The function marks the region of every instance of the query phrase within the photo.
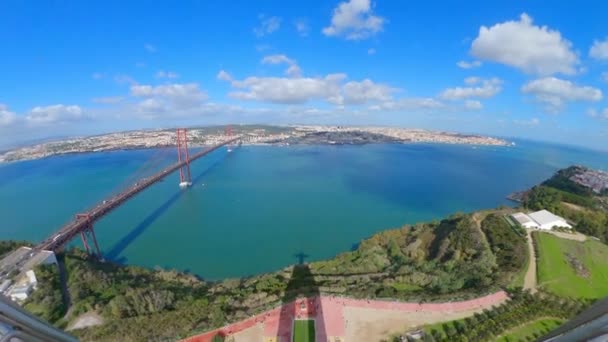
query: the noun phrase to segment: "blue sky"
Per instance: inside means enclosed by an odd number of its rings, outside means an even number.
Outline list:
[[[388,125],[529,138],[608,149],[608,28],[605,15],[608,11],[608,3],[600,1],[508,1],[500,2],[476,1],[406,2],[402,1],[370,0],[288,2],[284,1],[37,1],[9,0],[0,3],[0,147],[34,139],[132,129],[228,123],[314,123],[362,125]]]

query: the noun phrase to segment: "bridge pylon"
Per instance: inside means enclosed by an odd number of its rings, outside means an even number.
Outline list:
[[[100,259],[104,259],[99,248],[91,218],[89,214],[76,214],[76,220],[87,220],[87,225],[80,233],[83,245],[87,253],[91,255],[92,250],[93,251],[93,255]]]
[[[187,130],[184,128],[178,128],[176,134],[177,138],[177,142],[178,162],[186,162],[180,169],[180,180],[179,187],[184,188],[189,187],[192,183],[190,168],[190,162],[187,144]]]

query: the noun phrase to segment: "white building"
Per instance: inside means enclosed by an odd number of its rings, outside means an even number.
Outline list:
[[[519,224],[525,228],[546,230],[550,230],[555,227],[566,228],[571,229],[572,227],[565,219],[550,212],[546,210],[541,210],[530,214],[520,213],[512,214],[512,218],[516,220]]]
[[[515,219],[522,227],[530,229],[534,228],[538,228],[539,226],[535,221],[526,214],[520,212],[512,215],[511,215],[513,219]]]
[[[33,291],[33,284],[25,283],[25,284],[13,286],[8,292],[8,296],[14,301],[23,301],[27,299],[32,291]]]
[[[39,265],[56,264],[57,260],[54,252],[45,250],[37,252],[32,251],[31,247],[21,247],[2,260],[2,263],[10,263],[20,259],[21,257],[28,256],[28,260],[21,269],[21,273],[17,276],[14,284],[8,288],[4,288],[5,284],[4,281],[2,285],[4,293],[14,301],[23,301],[28,298],[32,291],[36,290],[38,282],[35,273],[34,268]]]

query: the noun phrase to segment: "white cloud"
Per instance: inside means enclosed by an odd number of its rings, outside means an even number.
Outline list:
[[[450,100],[457,100],[471,98],[489,98],[494,96],[502,90],[502,82],[499,78],[483,79],[476,77],[470,77],[465,79],[465,83],[470,87],[457,87],[445,89],[439,96],[443,99]]]
[[[145,46],[144,47],[148,52],[153,53],[157,52],[157,48],[154,45],[147,43],[143,45]]]
[[[0,127],[4,126],[8,126],[13,124],[17,121],[17,117],[15,113],[10,111],[6,105],[0,103]]]
[[[334,9],[330,26],[323,28],[322,32],[327,36],[332,36],[343,37],[349,40],[359,40],[369,38],[382,30],[385,22],[384,18],[374,15],[371,6],[370,0],[350,0],[341,3]]]
[[[466,100],[464,104],[465,108],[471,110],[479,110],[483,108],[483,106],[481,102],[476,100]]]
[[[96,72],[92,74],[92,78],[96,80],[102,79],[104,76],[104,74],[102,73]]]
[[[603,108],[605,109],[602,111],[602,114],[603,118],[608,119],[608,107],[607,108]]]
[[[131,76],[122,74],[117,74],[119,75],[115,75],[114,79],[116,83],[123,84],[136,85],[137,83]]]
[[[258,17],[260,21],[260,26],[254,28],[254,32],[257,37],[262,37],[266,35],[270,34],[276,31],[280,28],[282,18],[274,16],[268,17],[266,15],[260,14]]]
[[[290,67],[284,72],[290,77],[301,77],[301,70],[296,61],[287,57],[287,56],[280,54],[273,55],[265,56],[262,60],[262,64],[286,64]]]
[[[179,74],[169,71],[160,70],[155,74],[156,78],[161,78],[174,79],[179,78]]]
[[[150,114],[156,114],[164,112],[168,109],[165,104],[162,100],[155,98],[149,98],[140,102],[136,105],[136,109],[139,113]]]
[[[94,98],[91,100],[95,103],[104,104],[114,104],[122,102],[125,99],[121,96],[112,96],[108,97],[102,97]]]
[[[518,21],[509,21],[496,24],[491,27],[481,26],[478,37],[472,43],[471,52],[476,58],[493,61],[518,68],[527,73],[538,74],[544,76],[556,73],[571,74],[577,73],[575,67],[579,62],[578,56],[571,49],[572,44],[561,36],[559,31],[550,29],[545,26],[533,26],[531,17],[523,13]]]
[[[309,25],[307,20],[303,18],[299,18],[301,19],[297,19],[294,21],[294,25],[296,29],[300,36],[304,37],[308,36],[310,29]]]
[[[525,120],[513,120],[514,124],[521,126],[532,127],[537,126],[540,124],[540,120],[537,118],[531,118],[533,119]]]
[[[590,117],[594,118],[598,116],[598,114],[597,110],[593,108],[589,108],[588,110],[587,108],[586,114]]]
[[[470,69],[480,67],[482,64],[482,62],[477,60],[475,60],[471,62],[462,61],[456,62],[457,66],[463,69]]]
[[[373,101],[388,101],[392,98],[391,94],[397,90],[386,85],[375,83],[368,79],[366,79],[360,82],[351,81],[344,84],[343,89],[344,104],[361,104]]]
[[[309,78],[311,77],[295,78],[265,77],[249,77],[241,81],[235,80],[232,81],[232,86],[236,88],[245,89],[244,91],[236,91],[229,94],[231,97],[242,100],[251,100],[285,104],[292,104],[303,103],[313,100],[325,100],[332,103],[340,103],[342,100],[340,92],[340,82],[347,76],[343,74],[330,74],[323,78]]]
[[[605,82],[608,83],[608,72],[603,72],[601,75],[601,79]]]
[[[601,41],[595,40],[591,48],[590,47],[589,53],[590,57],[597,59],[605,60],[608,59],[608,37],[603,41]]]
[[[435,99],[426,97],[419,98],[403,98],[396,100],[392,101],[388,101],[377,105],[373,105],[369,107],[370,110],[377,111],[426,111],[433,110],[446,107],[443,103]]]
[[[369,48],[367,52],[369,56],[370,55],[374,55],[376,52],[377,51],[373,48]]]
[[[262,60],[263,65],[264,64],[279,64],[283,63],[290,64],[296,64],[295,60],[293,60],[284,55],[268,55],[270,56],[265,56]]]
[[[358,105],[370,102],[387,102],[392,100],[392,93],[398,90],[385,85],[376,83],[368,79],[360,81],[352,81],[344,83],[348,75],[339,73],[329,74],[324,77],[301,77],[298,67],[298,77],[249,77],[243,80],[236,80],[223,70],[218,73],[218,79],[230,82],[233,88],[238,90],[228,93],[230,97],[237,99],[276,103],[281,104],[298,104],[319,100],[338,105]],[[284,63],[289,64],[293,67],[297,67],[295,61],[284,55],[274,55],[263,58],[262,62],[268,64],[275,64]],[[293,76],[288,68],[287,74]]]
[[[27,115],[25,118],[27,122],[34,124],[43,124],[60,123],[72,121],[77,121],[87,119],[87,117],[82,109],[76,105],[68,105],[59,104],[55,105],[34,107]]]
[[[199,88],[198,84],[194,83],[180,84],[177,83],[173,84],[169,84],[156,86],[146,85],[135,85],[131,86],[131,95],[138,97],[145,97],[156,100],[154,101],[149,101],[144,103],[144,106],[148,106],[162,102],[167,107],[171,106],[172,108],[179,109],[188,109],[199,105],[208,98],[207,94]],[[155,108],[159,107],[157,104]]]
[[[218,80],[226,81],[230,81],[229,82],[233,80],[233,78],[229,73],[224,70],[220,70],[216,76]]]
[[[594,102],[599,101],[603,98],[602,90],[588,86],[578,86],[570,81],[560,79],[553,77],[547,77],[545,78],[537,79],[529,82],[522,87],[522,92],[534,95],[538,101],[546,105],[546,109],[551,112],[556,112],[562,109],[567,102],[574,101],[590,101]]]

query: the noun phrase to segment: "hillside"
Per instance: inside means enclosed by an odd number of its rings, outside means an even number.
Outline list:
[[[519,228],[511,226],[504,217],[514,211],[510,207],[467,214],[456,214],[439,221],[420,223],[378,233],[360,242],[357,248],[331,259],[246,278],[207,282],[192,275],[158,269],[154,270],[102,262],[90,258],[78,249],[68,250],[65,255],[71,306],[69,310],[61,303],[57,271],[40,270],[45,283],[24,306],[63,328],[74,322],[80,314],[95,312],[104,319],[103,325],[72,331],[83,340],[132,340],[171,339],[188,336],[246,318],[288,301],[299,295],[331,294],[359,298],[381,298],[419,302],[448,301],[473,298],[503,288],[516,288],[529,262],[525,234]],[[607,294],[602,281],[606,273],[606,245],[593,241],[578,245],[552,237],[538,241],[556,239],[558,247],[549,247],[543,242],[539,248],[539,279],[542,291],[555,295],[591,300]],[[528,209],[547,208],[566,217],[576,224],[576,229],[587,233],[592,231],[605,240],[608,218],[597,201],[602,196],[554,181],[569,175],[560,171],[555,178],[526,192],[524,204]],[[572,269],[572,264],[588,271],[583,275],[548,270]],[[586,295],[574,296],[567,291],[569,284],[579,284],[586,289],[571,288]],[[584,302],[573,302],[579,311]],[[544,292],[536,300],[543,302]],[[561,255],[567,252],[569,259]]]
[[[572,166],[558,171],[549,179],[538,186],[533,187],[523,195],[523,206],[530,210],[536,210],[547,209],[567,219],[573,223],[577,231],[598,238],[605,243],[608,243],[608,197],[605,186],[608,186],[608,176],[605,172],[594,170],[579,166]],[[590,187],[583,184],[591,184],[595,187]]]
[[[538,276],[539,286],[550,292],[563,297],[594,299],[604,298],[608,294],[608,246],[597,241],[589,240],[582,242],[564,239],[545,233],[534,233],[538,257]]]
[[[438,222],[424,223],[379,233],[361,242],[356,250],[342,254],[333,259],[309,264],[310,271],[300,274],[292,266],[277,272],[241,279],[232,279],[210,283],[191,275],[172,271],[156,270],[98,262],[77,249],[68,251],[65,256],[72,305],[67,316],[62,318],[67,311],[59,299],[57,273],[49,269],[40,270],[45,282],[54,285],[42,287],[25,307],[65,328],[81,314],[93,311],[101,315],[105,321],[104,325],[72,331],[83,340],[147,340],[153,337],[170,339],[221,326],[266,310],[299,294],[327,293],[362,298],[389,298],[412,301],[437,301],[473,298],[507,285],[524,264],[516,255],[525,255],[525,240],[516,234],[500,215],[500,210],[474,214],[457,214]]]

